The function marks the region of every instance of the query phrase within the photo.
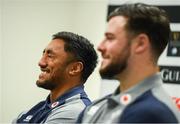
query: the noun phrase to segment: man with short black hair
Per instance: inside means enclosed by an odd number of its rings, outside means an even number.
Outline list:
[[[39,103],[32,108],[27,112],[22,112],[14,122],[15,123],[47,123],[47,124],[51,123],[55,124],[64,123],[72,123],[76,122],[78,116],[81,111],[87,106],[91,104],[91,102],[86,94],[84,90],[84,86],[83,85],[87,79],[93,71],[96,66],[97,62],[97,55],[92,44],[85,38],[79,35],[69,32],[60,32],[52,36],[52,40],[44,50],[42,57],[39,62],[39,64],[41,71],[39,78],[36,82],[37,86],[45,89],[50,90],[50,93],[46,100]]]

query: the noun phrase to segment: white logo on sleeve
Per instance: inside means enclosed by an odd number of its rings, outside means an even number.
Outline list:
[[[32,119],[33,115],[29,115],[24,119],[23,120],[23,121],[28,122]]]

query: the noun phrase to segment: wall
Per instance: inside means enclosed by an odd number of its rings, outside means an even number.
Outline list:
[[[2,33],[3,40],[1,44],[2,48],[2,63],[0,63],[2,65],[2,71],[3,83],[1,83],[2,91],[0,91],[3,95],[2,96],[1,104],[2,108],[1,114],[2,114],[0,122],[7,123],[11,122],[21,111],[29,109],[31,107],[41,100],[45,98],[49,92],[42,89],[36,87],[35,82],[40,72],[39,68],[37,64],[42,54],[44,48],[51,39],[51,35],[59,31],[72,31],[84,35],[94,43],[96,48],[99,41],[103,36],[105,25],[107,2],[107,0],[41,0],[3,0],[2,21]],[[100,80],[98,73],[96,68],[96,70],[87,82],[86,86],[86,90],[89,95],[93,100],[99,98]]]
[[[1,56],[2,52],[2,1],[0,0],[0,123],[2,119],[2,63],[1,65],[2,58],[1,60],[2,54]]]

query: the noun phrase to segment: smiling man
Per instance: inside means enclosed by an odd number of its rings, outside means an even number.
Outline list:
[[[42,57],[39,62],[39,66],[41,70],[39,78],[36,82],[37,86],[45,89],[50,90],[50,93],[46,100],[39,103],[33,107],[27,112],[22,112],[14,122],[15,123],[54,123],[52,124],[59,123],[74,123],[76,120],[80,112],[87,106],[91,104],[91,102],[87,96],[84,90],[84,86],[83,85],[96,66],[97,62],[97,55],[92,45],[87,39],[83,37],[70,32],[60,32],[52,36],[54,37],[52,40],[44,50]]]

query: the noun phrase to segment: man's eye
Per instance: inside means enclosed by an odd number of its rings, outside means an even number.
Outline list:
[[[107,40],[113,40],[115,38],[113,37],[106,37]]]
[[[54,56],[52,54],[48,54],[48,57],[51,58]]]

